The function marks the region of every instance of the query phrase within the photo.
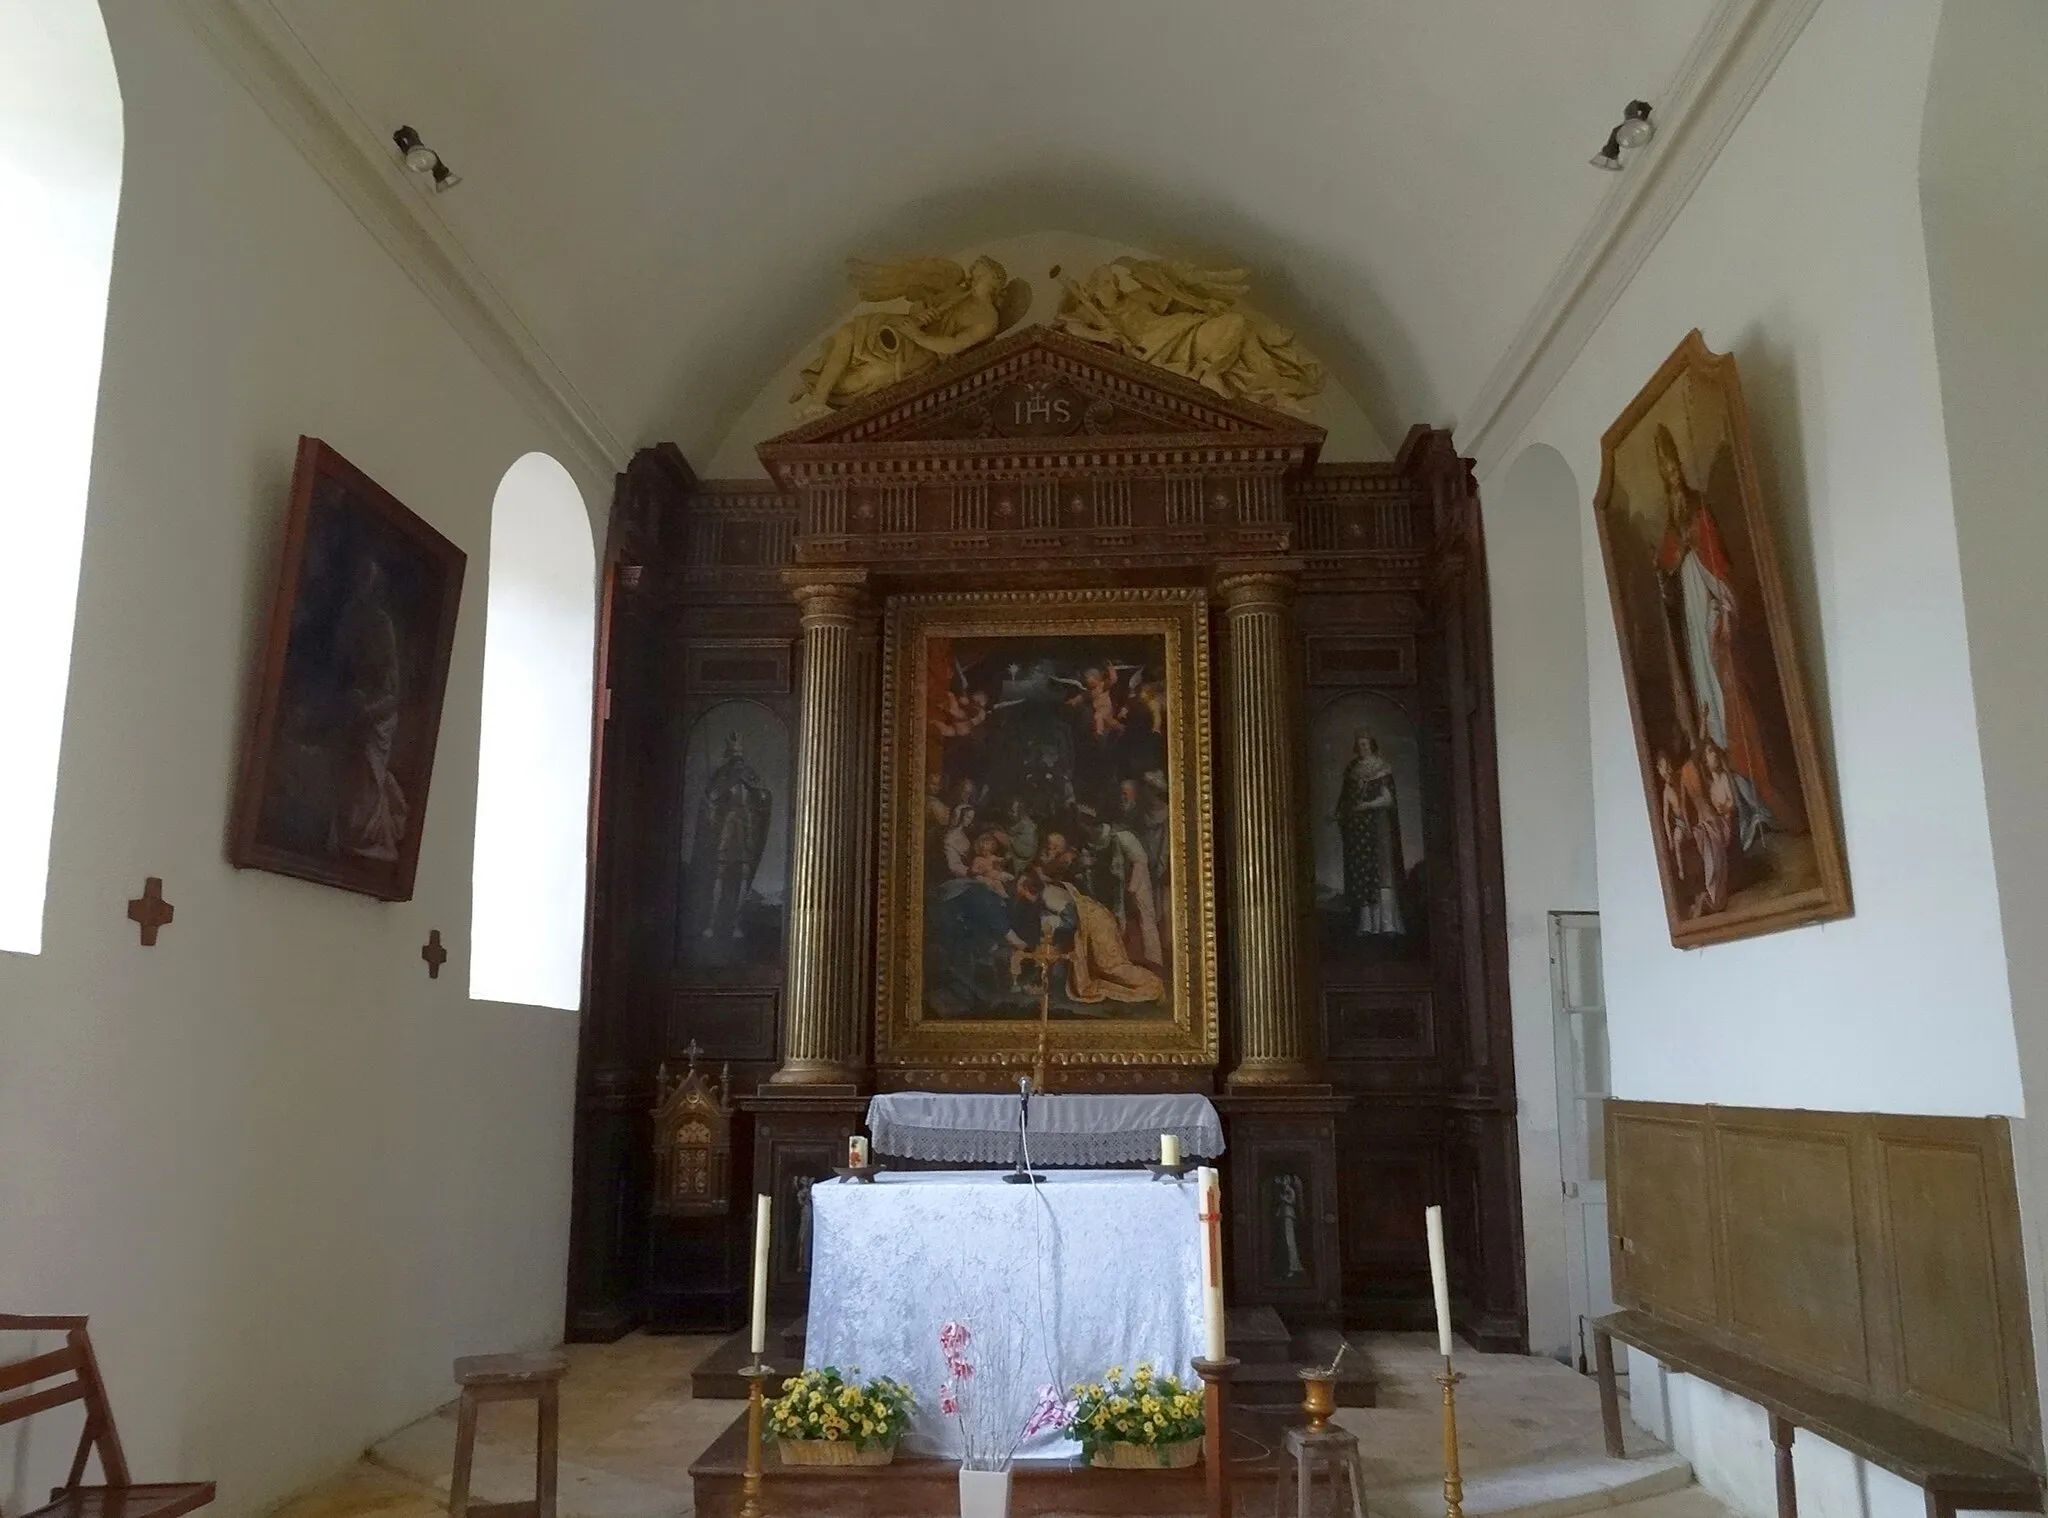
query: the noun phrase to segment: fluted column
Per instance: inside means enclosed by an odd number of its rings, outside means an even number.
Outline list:
[[[1303,742],[1294,669],[1291,600],[1300,561],[1275,559],[1220,564],[1216,588],[1223,606],[1225,780],[1231,828],[1228,893],[1235,974],[1233,993],[1239,1063],[1228,1079],[1234,1085],[1304,1084],[1315,1079],[1316,1042],[1305,995],[1301,954],[1304,891],[1299,753]]]
[[[865,1005],[872,940],[871,889],[877,754],[876,712],[879,670],[878,623],[868,599],[865,570],[793,571],[787,577],[800,608],[803,638],[799,728],[788,923],[782,1064],[771,1080],[778,1085],[838,1085],[857,1081],[862,1060],[861,1015]]]

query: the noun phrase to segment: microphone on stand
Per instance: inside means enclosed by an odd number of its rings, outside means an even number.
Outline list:
[[[1034,1184],[1044,1178],[1030,1172],[1027,1167],[1028,1151],[1027,1135],[1029,1116],[1029,1103],[1033,1088],[1029,1075],[1020,1075],[1018,1079],[1020,1102],[1019,1148],[1018,1159],[1014,1170],[1004,1177],[1005,1181],[1014,1184]]]

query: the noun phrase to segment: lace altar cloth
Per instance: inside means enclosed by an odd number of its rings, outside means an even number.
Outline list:
[[[1208,1098],[1193,1094],[1118,1095],[1100,1094],[1040,1094],[1030,1100],[1029,1145],[1033,1165],[1098,1167],[1156,1161],[1162,1132],[1178,1135],[1186,1158],[1212,1158],[1223,1153],[1225,1142],[1218,1114]],[[872,1099],[866,1117],[874,1149],[882,1154],[929,1161],[1012,1165],[1017,1160],[1020,1099],[1014,1094],[907,1093],[879,1094]]]
[[[805,1365],[900,1379],[917,1397],[905,1451],[957,1459],[963,1453],[960,1427],[938,1405],[946,1374],[937,1334],[946,1321],[963,1322],[974,1336],[964,1353],[976,1372],[963,1388],[964,1414],[978,1427],[1021,1429],[1043,1388],[1097,1380],[1113,1365],[1131,1370],[1144,1361],[1195,1386],[1191,1362],[1203,1347],[1199,1205],[1193,1181],[1156,1181],[1144,1171],[1052,1171],[1040,1185],[1008,1184],[995,1172],[886,1172],[872,1184],[820,1180],[810,1191],[811,1273]],[[1053,1429],[1019,1446],[1019,1459],[1072,1459],[1079,1449]]]

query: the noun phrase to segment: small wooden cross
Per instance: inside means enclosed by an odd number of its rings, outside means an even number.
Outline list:
[[[174,906],[163,898],[161,877],[146,877],[143,895],[127,902],[126,917],[139,925],[141,947],[154,947],[157,942],[159,930],[174,919]]]
[[[693,1037],[685,1051],[688,1062],[688,1068],[693,1074],[703,1052],[697,1040]]]
[[[430,979],[437,979],[441,969],[449,957],[448,950],[442,945],[440,929],[436,928],[429,931],[428,938],[421,951],[421,958],[427,963]]]

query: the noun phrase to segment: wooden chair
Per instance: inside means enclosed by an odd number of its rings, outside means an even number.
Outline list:
[[[456,1444],[449,1499],[450,1518],[556,1518],[560,1382],[568,1367],[562,1353],[543,1353],[467,1356],[454,1362],[454,1376],[461,1387]],[[532,1502],[471,1504],[469,1494],[479,1405],[484,1401],[531,1400],[537,1404],[535,1497]]]
[[[84,1427],[66,1485],[53,1490],[51,1503],[22,1518],[177,1518],[213,1502],[216,1488],[212,1482],[138,1484],[132,1481],[83,1316],[32,1316],[0,1314],[0,1332],[63,1332],[66,1336],[66,1347],[0,1365],[0,1427],[75,1401],[85,1403]],[[106,1485],[83,1485],[88,1458],[96,1448]],[[57,1382],[36,1391],[38,1384]]]

